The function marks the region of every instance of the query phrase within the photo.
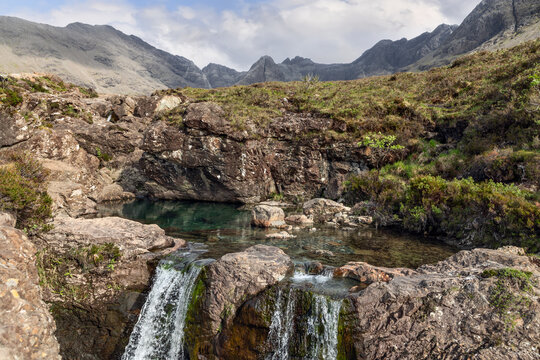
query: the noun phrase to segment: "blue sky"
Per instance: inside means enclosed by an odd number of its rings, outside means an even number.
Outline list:
[[[235,0],[231,1],[211,0],[194,1],[184,0],[82,0],[60,1],[0,0],[0,15],[8,15],[57,26],[65,26],[72,22],[81,22],[95,25],[108,24],[128,34],[137,35],[154,46],[192,60],[201,68],[211,62],[218,63],[244,71],[261,56],[270,54],[278,63],[288,57],[301,56],[323,63],[351,62],[381,39],[411,38],[432,30],[441,23],[459,24],[481,0]]]

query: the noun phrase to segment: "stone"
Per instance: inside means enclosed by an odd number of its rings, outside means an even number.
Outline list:
[[[364,262],[350,262],[345,265],[335,269],[333,273],[335,277],[345,277],[353,279],[365,284],[370,284],[376,282],[388,282],[399,276],[409,276],[417,273],[413,270],[405,268],[392,268],[376,267]]]
[[[498,250],[480,249],[459,252],[448,259],[435,264],[422,266],[414,272],[393,277],[387,282],[382,281],[371,284],[363,291],[351,297],[353,307],[342,311],[355,319],[346,329],[344,337],[354,339],[349,356],[353,358],[384,359],[463,358],[474,354],[475,359],[537,359],[540,340],[540,305],[538,301],[540,269],[529,257],[521,255],[519,249],[506,247]],[[501,311],[493,300],[502,278],[483,276],[483,270],[509,268],[531,273],[531,292],[520,290],[515,282],[502,280],[504,289],[514,296],[524,296],[530,300],[515,304]]]
[[[269,239],[285,239],[296,238],[296,236],[294,235],[289,234],[287,231],[282,231],[278,233],[275,233],[267,234],[265,237]]]
[[[285,221],[288,223],[305,226],[308,226],[313,224],[313,220],[305,215],[294,214],[296,215],[291,215],[285,218]]]
[[[304,203],[303,208],[304,215],[313,216],[315,222],[327,222],[331,220],[335,215],[339,213],[350,212],[350,208],[343,205],[332,200],[321,198],[315,198]]]
[[[185,333],[187,338],[186,343],[192,346],[189,350],[190,356],[195,353],[199,354],[199,358],[213,353],[212,339],[228,326],[242,303],[285,278],[285,276],[292,273],[294,267],[290,257],[279,248],[265,245],[255,245],[242,252],[226,254],[217,261],[206,267],[203,281],[204,289],[193,309],[188,313]]]
[[[7,360],[27,359],[60,360],[59,346],[54,334],[56,326],[47,306],[43,301],[38,274],[35,264],[35,259],[36,248],[28,238],[22,232],[11,227],[0,226],[0,358]]]
[[[285,226],[285,213],[281,208],[264,205],[256,205],[252,210],[252,225],[260,227],[281,227]]]
[[[172,110],[182,104],[182,100],[180,97],[176,96],[166,95],[159,100],[156,107],[155,111],[159,113],[159,112],[163,112]]]
[[[135,198],[135,194],[130,192],[126,192],[119,184],[109,184],[111,185],[106,185],[97,197],[97,202],[99,203],[111,201],[124,201],[131,200]]]
[[[15,227],[17,219],[15,215],[11,213],[7,212],[0,212],[0,226]]]

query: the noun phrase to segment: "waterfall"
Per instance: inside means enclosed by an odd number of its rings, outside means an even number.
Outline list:
[[[341,300],[334,300],[326,296],[317,294],[311,294],[312,300],[310,310],[299,318],[296,312],[297,301],[294,293],[295,289],[291,287],[288,292],[288,296],[284,297],[280,287],[277,292],[275,307],[272,317],[268,338],[268,343],[271,353],[267,355],[266,360],[288,360],[291,343],[295,341],[299,344],[305,354],[302,358],[308,360],[336,360],[338,353],[338,325],[341,306]]]
[[[163,263],[157,268],[152,288],[142,309],[137,323],[134,328],[124,354],[121,360],[141,360],[152,359],[175,360],[184,359],[184,351],[183,344],[185,319],[195,282],[202,268],[195,263],[187,264],[183,270],[178,270],[169,263]]]
[[[339,315],[341,307],[341,301],[331,299],[323,295],[313,294],[313,300],[311,314],[308,318],[308,335],[313,337],[311,344],[310,354],[309,359],[317,360],[318,359],[337,359],[338,333],[338,329]]]
[[[287,298],[283,298],[281,288],[278,288],[278,292],[276,302],[276,306],[272,317],[268,339],[269,343],[275,348],[275,352],[267,356],[266,360],[288,360],[289,356],[289,340],[290,340],[294,325],[294,316],[295,302],[292,288],[290,288]],[[284,313],[283,309],[283,305],[287,306]]]

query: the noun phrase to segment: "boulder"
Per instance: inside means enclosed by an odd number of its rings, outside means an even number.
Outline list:
[[[331,200],[322,198],[315,198],[304,203],[303,207],[303,211],[305,215],[312,216],[316,222],[328,222],[333,218],[335,214],[342,213],[350,212],[350,208]]]
[[[385,359],[464,358],[474,355],[474,359],[537,359],[540,340],[540,305],[538,301],[540,273],[540,267],[516,248],[508,247],[497,250],[481,249],[462,251],[447,259],[436,264],[423,266],[406,276],[387,274],[394,277],[388,282],[384,282],[385,275],[376,270],[374,276],[383,280],[372,284],[363,291],[351,297],[353,309],[343,310],[346,317],[355,320],[345,328],[344,338],[354,339],[348,355],[352,358]],[[367,269],[363,264],[354,268],[354,273],[360,275],[365,273],[372,274],[375,268]]]
[[[27,359],[32,360],[37,359],[50,360],[61,359],[59,353],[59,346],[54,334],[56,326],[47,306],[43,301],[38,274],[35,264],[35,256],[36,250],[33,244],[22,232],[12,228],[0,226],[0,279],[0,358],[7,360]]]
[[[264,205],[256,205],[252,210],[252,225],[260,227],[281,227],[285,226],[285,214],[282,208]]]
[[[376,267],[364,262],[350,262],[343,266],[335,269],[334,270],[334,277],[345,277],[353,279],[365,284],[370,284],[376,282],[389,282],[394,278],[400,276],[409,276],[417,273],[413,270],[405,268],[392,268]]]
[[[297,215],[291,215],[285,218],[285,220],[287,223],[304,226],[309,226],[313,224],[313,219],[309,218],[305,215],[301,215],[295,214]]]
[[[219,260],[211,264],[207,267],[201,280],[204,288],[190,308],[186,322],[186,342],[189,348],[190,358],[200,358],[213,353],[213,338],[218,335],[223,328],[227,327],[234,317],[238,308],[247,300],[255,296],[264,290],[284,279],[286,275],[292,273],[294,267],[290,257],[277,247],[262,245],[255,245],[242,252],[226,254]]]
[[[115,184],[111,184],[104,187],[103,189],[98,195],[96,200],[100,203],[104,202],[113,201],[123,201],[135,199],[135,195],[133,193],[124,191],[121,185]]]

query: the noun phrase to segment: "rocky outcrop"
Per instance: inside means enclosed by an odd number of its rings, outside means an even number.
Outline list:
[[[252,210],[252,225],[260,227],[282,227],[286,225],[284,221],[285,219],[285,213],[281,208],[264,205],[256,205]]]
[[[540,340],[540,308],[538,300],[540,269],[522,250],[515,248],[503,248],[498,250],[477,249],[470,251],[463,251],[446,260],[433,265],[427,265],[406,276],[394,276],[391,281],[374,283],[358,295],[350,298],[352,306],[348,315],[354,318],[351,334],[342,334],[354,338],[353,350],[347,354],[347,358],[392,359],[410,359],[448,357],[454,358],[471,357],[482,359],[535,359],[538,355],[537,345]]]
[[[40,269],[45,301],[53,304],[55,318],[58,327],[57,334],[60,342],[63,358],[68,359],[105,359],[117,357],[122,352],[144,300],[143,292],[147,289],[157,259],[185,245],[184,241],[166,236],[164,231],[156,225],[145,225],[132,221],[119,218],[77,219],[66,217],[56,217],[53,230],[40,236],[36,241],[39,249],[37,262]],[[71,336],[74,332],[79,333],[81,338]]]
[[[35,256],[36,250],[33,244],[23,233],[11,227],[0,226],[0,358],[8,360],[26,359],[30,360],[39,359],[60,359],[59,352],[59,346],[54,334],[56,326],[47,306],[42,299],[42,293],[39,283],[38,273],[35,264]]]
[[[233,253],[225,255],[219,260],[206,267],[194,291],[193,302],[188,313],[186,323],[186,342],[189,350],[190,358],[209,358],[220,357],[221,348],[220,347],[219,334],[230,325],[235,316],[237,309],[247,300],[255,296],[264,290],[284,279],[286,275],[291,273],[293,269],[293,264],[290,258],[280,249],[264,245],[257,245],[239,253]]]

